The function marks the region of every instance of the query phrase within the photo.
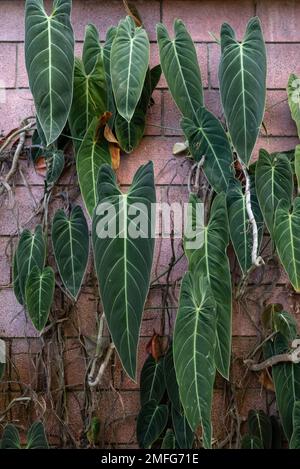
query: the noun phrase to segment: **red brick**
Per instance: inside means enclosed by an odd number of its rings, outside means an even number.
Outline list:
[[[14,206],[12,209],[8,207],[6,197],[4,202],[0,208],[0,216],[1,222],[0,231],[0,235],[16,235],[18,231],[18,226],[23,228],[27,227],[32,228],[37,221],[37,217],[32,219],[28,226],[27,223],[33,215],[34,210],[38,205],[43,194],[43,189],[36,187],[31,188],[32,193],[35,200],[33,200],[27,188],[23,187],[16,187],[14,193]]]
[[[279,2],[275,2],[271,0],[258,0],[256,8],[257,8],[256,12],[262,23],[264,36],[266,41],[275,42],[299,42],[300,40],[299,24],[300,10],[300,3],[296,0],[284,0]]]
[[[11,240],[8,238],[0,238],[0,285],[7,285],[10,283],[11,273],[11,264],[12,260],[11,249]]]
[[[22,41],[24,38],[24,0],[1,0],[0,5],[0,14],[2,25],[0,33],[0,41]]]
[[[120,19],[124,18],[126,15],[123,5],[123,3],[118,0],[102,0],[100,3],[96,0],[88,0],[83,2],[80,0],[73,0],[72,20],[74,27],[75,36],[77,40],[83,40],[85,27],[89,23],[94,23],[100,33],[101,40],[105,39],[106,32],[110,26],[117,26]],[[155,40],[156,35],[155,30],[155,25],[160,19],[160,4],[159,0],[150,1],[140,0],[136,0],[135,4],[139,11],[144,23],[147,32],[148,32],[150,40]]]
[[[252,161],[256,161],[258,159],[259,151],[262,148],[266,149],[269,152],[280,152],[294,149],[297,144],[299,144],[299,139],[295,137],[269,137],[271,138],[263,137],[259,137],[252,153]]]
[[[5,119],[2,118],[0,124],[0,134],[2,133],[6,134],[13,129],[19,127],[21,123],[26,117],[34,115],[34,106],[32,97],[29,91],[25,90],[6,90],[5,97],[5,102],[0,101],[0,108],[1,116],[5,116]]]
[[[40,334],[33,328],[23,308],[17,301],[14,295],[13,290],[9,289],[0,290],[0,302],[1,306],[0,315],[0,336],[7,337],[36,337]]]
[[[288,105],[286,91],[268,91],[267,94],[266,105],[266,109],[264,119],[264,123],[266,127],[269,136],[297,136],[297,131],[296,126],[293,120],[292,121],[290,110]],[[265,131],[263,128],[260,134],[265,135]]]
[[[81,293],[76,303],[70,312],[68,320],[65,325],[65,332],[66,336],[75,336],[78,334],[82,334],[82,336],[88,337],[96,339],[97,333],[97,299],[94,290],[90,288],[85,288]]]
[[[0,88],[11,88],[15,87],[16,81],[16,44],[5,44],[1,43],[0,46]]]
[[[83,389],[84,388],[87,368],[87,357],[85,357],[82,347],[79,341],[74,339],[70,339],[65,342],[64,360],[65,370],[65,381],[67,386],[75,387]]]
[[[225,2],[218,0],[211,2],[192,0],[185,0],[183,9],[183,3],[178,0],[164,0],[163,5],[163,21],[169,29],[170,32],[174,21],[178,17],[184,21],[194,41],[211,41],[210,31],[218,37],[220,32],[221,26],[223,22],[227,22],[236,30],[238,38],[242,38],[245,30],[248,18],[254,15],[254,8],[253,3],[249,0],[242,2],[235,0],[229,2]]]
[[[161,122],[161,103],[162,93],[160,90],[156,90],[155,92],[154,90],[153,96],[154,104],[148,109],[147,116],[145,134],[143,135],[152,136],[159,135],[162,133]]]
[[[29,86],[28,77],[25,62],[24,43],[21,43],[17,44],[17,78],[16,87],[19,88],[28,88]]]
[[[30,386],[32,389],[37,390],[39,378],[42,372],[38,365],[38,354],[41,350],[42,346],[39,340],[14,339],[12,342],[11,351],[11,361],[12,359],[11,368],[11,388],[16,391],[20,390],[20,386]]]

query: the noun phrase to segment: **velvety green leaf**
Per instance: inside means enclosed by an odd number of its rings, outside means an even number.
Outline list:
[[[289,447],[291,449],[300,449],[300,401],[296,401],[294,404],[293,415],[293,432],[290,440]]]
[[[254,17],[248,23],[245,35],[241,44],[236,40],[234,31],[227,23],[223,24],[221,30],[221,59],[219,69],[219,76],[221,99],[232,143],[238,155],[243,162],[248,165],[262,123],[265,106],[266,86],[266,51],[260,22],[258,18]]]
[[[26,284],[26,304],[30,318],[35,328],[39,331],[43,330],[47,322],[53,300],[55,284],[55,278],[54,273],[51,267],[47,267],[41,270],[35,265],[28,276]]]
[[[152,355],[149,355],[144,364],[141,372],[140,387],[140,397],[142,406],[150,400],[155,400],[159,404],[163,396],[166,387],[165,383],[163,366],[164,362],[163,358],[158,361],[155,360]]]
[[[204,230],[204,245],[199,249],[193,253],[190,262],[190,267],[208,277],[209,281],[214,299],[215,299],[217,311],[217,339],[215,360],[218,371],[228,380],[231,352],[232,304],[231,279],[229,263],[226,252],[229,241],[226,202],[224,193],[220,193],[215,198],[212,205],[209,223]]]
[[[290,163],[286,155],[280,153],[272,154],[271,155],[265,150],[261,149],[259,153],[259,158],[256,165],[256,171],[255,184],[258,201],[268,229],[271,235],[273,234],[273,228],[275,212],[280,200],[286,201],[287,206],[290,206],[293,192],[293,178]]]
[[[141,96],[144,83],[149,62],[150,46],[148,37],[146,31],[140,27],[136,28],[133,19],[127,16],[125,20],[120,21],[111,49],[111,53],[110,68],[112,85],[116,106],[119,114],[129,122],[132,118],[137,105]]]
[[[17,264],[17,268],[16,272],[18,276],[18,281],[15,279],[17,295],[18,293],[18,288],[21,293],[24,304],[25,298],[25,287],[28,276],[35,265],[42,270],[44,266],[46,250],[45,241],[41,225],[37,225],[33,234],[27,228],[22,232],[16,253]]]
[[[211,289],[207,280],[197,269],[191,272],[187,272],[183,278],[180,293],[179,306],[174,329],[173,350],[176,375],[179,387],[180,397],[185,414],[190,427],[194,432],[200,424],[203,430],[203,444],[205,448],[210,448],[212,435],[211,414],[213,387],[216,369],[214,361],[216,341],[216,306]]]
[[[88,226],[83,212],[80,206],[75,206],[68,218],[62,209],[56,211],[53,221],[52,230],[52,240],[54,253],[59,272],[63,283],[66,289],[70,294],[72,298],[77,299],[85,273],[88,261],[89,249],[89,235]]]
[[[151,68],[150,72],[151,86],[151,94],[153,93],[157,86],[160,80],[162,72],[161,65],[158,64],[152,68]]]
[[[174,31],[175,37],[172,41],[164,24],[157,24],[157,37],[159,48],[161,66],[167,82],[169,89],[176,104],[183,116],[197,122],[197,111],[203,104],[203,96],[201,76],[195,47],[191,37],[187,31],[183,22],[177,19],[174,23]]]
[[[231,179],[226,196],[228,215],[230,236],[238,262],[244,276],[252,265],[251,255],[253,242],[253,237],[246,206],[246,196],[240,182],[235,179]],[[261,245],[263,234],[263,219],[258,202],[254,185],[252,183],[251,194],[251,203],[252,209],[258,228],[258,245]]]
[[[15,296],[20,305],[24,305],[24,301],[23,296],[21,290],[19,276],[17,261],[17,249],[16,251],[13,258],[13,287]]]
[[[272,367],[272,376],[274,384],[276,397],[276,402],[284,432],[287,439],[290,440],[293,433],[293,413],[295,402],[300,400],[300,364],[284,363],[280,363]],[[289,350],[289,346],[288,342],[281,334],[277,334],[274,339],[274,344],[269,340],[264,349],[265,357],[267,358],[274,355],[285,353]]]
[[[92,121],[85,135],[82,143],[78,151],[76,159],[76,164],[80,189],[86,208],[91,217],[97,202],[97,180],[99,169],[104,163],[111,163],[111,157],[109,151],[108,143],[103,134],[103,129],[99,125],[99,120],[95,117]]]
[[[176,447],[176,442],[174,433],[172,429],[167,429],[166,433],[163,440],[161,447],[161,449],[175,449]]]
[[[290,108],[291,114],[292,117],[296,124],[299,138],[300,138],[300,96],[299,92],[300,88],[300,78],[295,74],[291,74],[289,77],[287,88],[288,102]]]
[[[274,314],[274,329],[279,332],[290,342],[292,342],[297,336],[297,323],[294,317],[289,313],[285,311],[281,311]]]
[[[251,436],[256,436],[262,443],[264,449],[270,449],[272,442],[272,425],[269,417],[265,413],[264,411],[260,410],[258,411],[254,410],[250,410],[248,416],[248,424],[249,432]]]
[[[180,400],[179,391],[174,364],[173,355],[173,347],[171,343],[169,348],[164,358],[164,370],[165,382],[169,399],[171,402],[173,407],[179,412],[181,412],[182,406]]]
[[[185,417],[183,412],[178,412],[172,405],[172,421],[177,443],[179,448],[184,449],[188,449],[192,448],[194,439],[194,433],[191,429],[186,418]]]
[[[107,32],[106,36],[106,40],[103,49],[103,60],[105,72],[107,88],[107,93],[108,101],[107,110],[113,114],[109,122],[110,127],[113,128],[116,113],[116,109],[113,92],[110,71],[110,64],[111,50],[112,44],[117,32],[117,27],[111,27]]]
[[[272,426],[272,449],[282,449],[282,430],[279,422],[276,416],[272,415],[271,414],[270,418]]]
[[[298,189],[298,195],[300,192],[300,145],[296,145],[295,149],[294,160],[294,171],[296,176]]]
[[[233,177],[232,166],[232,154],[229,142],[226,134],[220,122],[213,114],[203,107],[197,110],[196,114],[197,122],[195,119],[183,118],[181,124],[183,130],[186,138],[189,142],[189,146],[192,156],[196,161],[200,161],[202,156],[205,155],[203,169],[208,180],[216,192],[226,191],[229,180]]]
[[[274,234],[274,238],[278,255],[283,266],[288,275],[290,281],[292,285],[297,292],[300,292],[300,197],[298,197],[294,200],[292,213],[290,212],[289,207],[286,206],[284,201],[280,201],[275,213]]]
[[[185,254],[190,262],[192,256],[195,251],[200,248],[204,243],[204,205],[199,197],[195,194],[191,193],[189,197],[189,204],[187,210],[187,223],[185,227],[185,231],[183,241]]]
[[[140,448],[150,448],[153,443],[157,440],[162,433],[166,426],[168,417],[168,409],[167,405],[158,405],[155,400],[151,400],[146,403],[141,409],[137,419],[137,438]]]
[[[148,293],[154,246],[154,239],[151,235],[153,222],[151,212],[151,205],[156,200],[154,183],[153,164],[149,163],[140,167],[134,176],[132,184],[128,192],[124,195],[118,188],[114,171],[107,165],[103,165],[99,171],[98,184],[98,197],[99,205],[94,212],[92,232],[95,264],[99,285],[100,293],[108,326],[118,353],[124,368],[130,377],[134,379],[136,375],[136,355],[142,314],[146,297]],[[113,237],[107,237],[107,226],[114,224],[116,219],[116,231]],[[113,210],[108,213],[102,213],[101,206],[110,203]],[[139,235],[137,225],[141,220],[141,230],[143,236]],[[143,203],[143,213],[140,210]]]
[[[263,449],[263,444],[259,438],[255,436],[247,434],[242,438],[241,445],[241,449]]]
[[[21,449],[21,446],[19,433],[17,429],[14,425],[10,424],[7,424],[4,429],[1,442],[1,449]]]
[[[26,66],[29,79],[30,88],[33,95],[38,117],[48,145],[55,141],[63,130],[67,120],[72,102],[74,58],[74,39],[72,27],[70,20],[71,6],[71,0],[54,0],[52,13],[48,16],[44,8],[44,0],[27,0],[25,8],[25,50]]]
[[[26,449],[48,449],[48,442],[46,436],[44,427],[42,423],[40,422],[34,422],[32,426],[30,428],[27,435],[27,440]]]
[[[99,41],[99,35],[97,30],[94,25],[90,24],[86,29],[82,59],[76,58],[75,62],[73,99],[69,119],[70,127],[72,136],[76,139],[83,139],[94,118],[100,118],[107,109],[107,89],[104,65],[103,60],[103,53]],[[80,145],[77,140],[74,140],[77,152]]]
[[[48,184],[54,184],[57,182],[61,175],[64,168],[65,161],[64,157],[64,153],[60,150],[53,150],[55,151],[47,152],[46,155],[46,159],[47,169],[46,180]]]

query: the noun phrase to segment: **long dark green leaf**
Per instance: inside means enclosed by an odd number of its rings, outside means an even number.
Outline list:
[[[175,435],[172,429],[167,429],[166,433],[163,440],[161,447],[161,449],[174,449],[176,448],[176,444]]]
[[[272,425],[269,417],[261,410],[258,411],[254,410],[250,410],[248,416],[248,422],[249,432],[252,436],[256,436],[262,443],[264,449],[270,449],[272,442]]]
[[[284,363],[280,363],[272,367],[272,376],[275,388],[276,402],[285,435],[288,440],[292,437],[293,431],[293,413],[295,402],[300,400],[300,364]],[[286,339],[282,335],[278,333],[275,337],[273,345],[270,341],[265,345],[264,352],[267,359],[269,356],[285,353],[289,350],[289,345]]]
[[[150,400],[155,400],[158,405],[162,398],[165,391],[165,383],[163,366],[165,360],[161,359],[157,361],[150,355],[149,355],[145,362],[141,372],[140,387],[140,397],[142,406]]]
[[[179,391],[174,364],[173,353],[173,347],[171,343],[169,348],[164,358],[164,370],[165,382],[169,399],[170,399],[172,405],[179,413],[183,409],[180,400]]]
[[[297,127],[297,131],[300,139],[300,109],[299,88],[300,80],[298,76],[295,74],[291,74],[289,77],[287,88],[288,102],[293,120],[294,120]]]
[[[85,135],[82,143],[78,151],[76,159],[76,165],[78,176],[81,193],[88,213],[92,217],[97,201],[97,180],[99,169],[105,163],[111,163],[111,155],[110,157],[108,142],[104,137],[103,130],[99,125],[99,120],[95,117],[92,121]]]
[[[203,443],[205,448],[210,448],[212,435],[211,414],[213,387],[215,376],[215,370],[216,322],[216,306],[209,283],[197,269],[186,273],[182,281],[178,311],[175,324],[173,349],[176,374],[179,387],[180,397],[187,420],[192,430],[195,431],[200,424],[203,430]]]
[[[43,424],[40,422],[34,422],[32,426],[30,428],[27,435],[27,440],[26,449],[48,449],[48,443]]]
[[[232,294],[230,268],[226,252],[229,240],[228,230],[228,224],[225,194],[221,193],[216,196],[212,205],[210,219],[208,224],[204,230],[204,245],[193,253],[190,262],[191,269],[197,270],[208,278],[216,304],[217,312],[217,338],[216,353],[215,357],[217,369],[228,380],[231,352],[232,304]]]
[[[261,440],[257,437],[252,435],[247,434],[243,436],[241,443],[241,449],[263,449],[263,444]]]
[[[57,182],[61,175],[64,168],[65,161],[64,157],[64,153],[60,150],[53,150],[55,151],[50,151],[46,153],[46,162],[47,166],[46,181],[48,185],[54,184]]]
[[[157,24],[157,37],[159,48],[160,58],[162,69],[168,84],[169,89],[176,104],[183,116],[188,118],[197,123],[197,111],[203,104],[203,96],[201,76],[196,52],[194,44],[184,24],[181,20],[175,20],[174,25],[174,31],[175,37],[172,41],[164,24]]]
[[[291,449],[300,449],[300,401],[296,401],[294,405],[293,414],[293,432],[290,440],[289,447]]]
[[[14,425],[11,424],[7,424],[5,428],[2,436],[1,445],[1,449],[21,449],[21,446],[19,433],[17,429]]]
[[[44,263],[45,261],[46,247],[41,225],[37,225],[34,233],[32,233],[26,229],[22,232],[16,253],[16,258],[17,264],[16,273],[17,275],[15,279],[16,288],[15,290],[18,295],[21,294],[23,299],[22,304],[25,302],[25,287],[28,276],[35,265],[40,269],[43,269]]]
[[[41,270],[36,266],[34,266],[31,271],[27,279],[26,286],[26,304],[30,318],[35,328],[39,331],[43,330],[47,322],[53,300],[55,284],[55,278],[54,273],[51,267],[47,267]]]
[[[146,31],[141,27],[136,28],[133,19],[127,16],[125,20],[120,21],[111,49],[110,68],[112,85],[116,106],[119,114],[130,123],[137,105],[141,96],[142,91],[149,63],[150,47],[149,40]]]
[[[227,23],[223,24],[221,30],[221,59],[219,69],[219,76],[221,99],[228,127],[234,148],[243,162],[248,165],[261,125],[263,117],[265,105],[266,87],[266,54],[264,41],[260,22],[258,18],[254,17],[248,23],[245,35],[241,44],[236,40],[234,31]]]
[[[54,218],[52,228],[52,240],[54,253],[59,272],[64,285],[66,289],[70,294],[72,298],[77,299],[80,290],[87,266],[89,251],[89,237],[88,226],[83,212],[80,206],[75,206],[72,211],[69,218],[66,216],[65,212],[61,209],[56,212]]]
[[[172,405],[172,418],[173,426],[176,438],[179,448],[184,449],[188,449],[192,448],[194,439],[194,433],[191,429],[186,418],[182,412],[178,412]]]
[[[157,440],[162,433],[166,426],[168,417],[168,409],[167,405],[158,405],[155,400],[151,400],[144,405],[141,410],[138,416],[137,421],[137,438],[140,448],[150,448],[153,443]]]
[[[228,191],[226,196],[228,213],[230,235],[235,252],[243,274],[244,276],[252,265],[251,255],[253,240],[249,219],[246,206],[246,197],[240,182],[235,179],[232,179],[229,184]],[[258,228],[258,246],[261,245],[263,234],[263,219],[256,195],[254,184],[252,184],[251,195],[251,204],[253,212]]]
[[[67,121],[72,101],[73,85],[74,53],[74,39],[72,27],[70,20],[71,6],[71,0],[54,0],[52,12],[49,17],[44,8],[44,0],[27,0],[25,10],[25,47],[26,65],[31,91],[33,95],[38,117],[40,123],[48,145],[55,141],[59,136]]]
[[[72,105],[69,117],[70,128],[72,135],[75,139],[83,139],[93,119],[96,117],[100,118],[103,113],[107,110],[107,89],[103,58],[103,52],[100,45],[98,32],[94,25],[90,24],[86,29],[84,45],[83,50],[82,59],[76,58],[75,62],[74,77],[74,88]],[[77,152],[79,148],[78,140],[74,140]]]
[[[282,264],[288,275],[290,281],[296,291],[300,293],[300,197],[294,199],[292,214],[288,208],[283,200],[278,205],[275,215],[274,232],[274,238],[278,255]]]
[[[124,368],[130,377],[134,379],[136,375],[136,357],[138,340],[142,314],[146,297],[148,293],[154,246],[154,240],[151,236],[151,230],[153,222],[151,214],[151,205],[156,200],[154,183],[153,164],[149,163],[139,168],[135,175],[131,186],[127,194],[123,194],[118,188],[113,170],[107,165],[103,165],[99,171],[98,186],[98,195],[99,205],[94,212],[92,232],[95,264],[98,278],[100,292],[109,329]],[[106,236],[107,227],[114,224],[116,219],[116,231],[112,237]],[[140,235],[134,232],[138,222],[142,220]],[[108,214],[100,209],[109,203],[111,208]],[[141,204],[144,205],[141,213]]]
[[[280,200],[286,201],[287,206],[290,206],[293,192],[293,178],[290,161],[285,154],[278,153],[270,154],[265,150],[261,149],[259,153],[259,158],[256,165],[255,178],[255,186],[260,207],[267,227],[271,235],[273,234],[273,228],[275,212]]]
[[[107,32],[106,36],[106,40],[103,49],[103,60],[105,71],[106,80],[107,88],[107,93],[108,99],[107,110],[112,113],[112,117],[110,118],[109,123],[110,127],[113,128],[116,113],[116,109],[113,92],[110,71],[110,64],[111,50],[112,44],[117,32],[117,27],[111,27]]]
[[[197,110],[196,115],[196,119],[183,118],[181,122],[182,128],[189,143],[189,147],[193,157],[197,161],[199,161],[204,154],[204,169],[206,177],[216,192],[226,191],[229,180],[233,177],[232,166],[232,154],[229,142],[226,134],[220,122],[213,114],[203,107]]]

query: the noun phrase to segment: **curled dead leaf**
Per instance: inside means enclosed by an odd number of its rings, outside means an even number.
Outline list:
[[[260,384],[266,389],[270,391],[275,392],[275,390],[272,378],[270,372],[269,373],[268,369],[264,369],[260,374],[258,379]]]
[[[125,0],[123,0],[124,7],[127,14],[128,15],[133,19],[137,27],[141,27],[143,24],[141,17],[136,7],[133,2]]]
[[[109,142],[109,149],[111,157],[112,162],[112,166],[114,170],[117,170],[119,168],[120,164],[120,147],[115,143]]]

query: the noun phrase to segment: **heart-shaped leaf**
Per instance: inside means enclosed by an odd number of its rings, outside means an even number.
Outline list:
[[[107,109],[107,90],[105,73],[103,59],[103,52],[100,45],[98,32],[94,25],[90,24],[86,29],[82,59],[76,58],[74,72],[74,84],[73,99],[69,119],[71,133],[74,138],[75,146],[78,152],[80,142],[84,137],[94,117],[100,118]]]
[[[169,348],[164,358],[164,370],[165,382],[169,399],[170,399],[172,405],[179,413],[183,409],[180,400],[179,391],[174,364],[173,353],[173,346],[174,345],[170,344]]]
[[[293,414],[293,431],[289,444],[289,448],[292,449],[300,449],[300,401],[296,401],[294,405]]]
[[[266,85],[266,51],[260,22],[258,18],[254,17],[248,23],[245,35],[241,43],[236,40],[234,31],[227,23],[223,24],[221,30],[221,59],[219,69],[219,76],[221,99],[232,143],[238,155],[243,162],[248,165],[262,122],[265,107]]]
[[[154,183],[153,164],[149,163],[140,167],[134,176],[132,184],[127,194],[123,194],[118,188],[114,172],[108,165],[104,165],[100,168],[98,180],[98,198],[99,204],[94,212],[92,232],[95,266],[98,278],[100,293],[108,326],[121,361],[125,370],[133,380],[136,375],[136,357],[140,325],[146,297],[148,293],[154,246],[154,239],[151,235],[154,222],[151,212],[151,206],[156,200]]]
[[[165,383],[163,366],[164,364],[164,359],[155,360],[152,355],[149,355],[145,362],[141,372],[140,387],[140,397],[142,406],[150,400],[155,400],[159,404],[162,398],[165,391]]]
[[[231,179],[226,196],[228,213],[230,235],[235,252],[243,275],[246,275],[252,264],[251,256],[253,240],[246,204],[246,197],[241,184],[237,179]],[[252,184],[251,193],[251,206],[258,228],[258,246],[260,247],[263,235],[263,219],[256,195],[254,184]]]
[[[179,387],[180,397],[187,420],[192,430],[195,431],[200,424],[203,430],[203,444],[205,448],[210,448],[212,435],[211,414],[213,387],[215,376],[216,316],[216,304],[208,280],[202,275],[200,270],[194,270],[186,273],[182,281],[178,311],[175,323],[173,349],[176,374]]]
[[[46,250],[45,241],[41,225],[37,225],[34,233],[32,233],[26,229],[22,232],[16,253],[16,260],[17,262],[15,282],[16,287],[15,290],[18,295],[21,294],[23,299],[22,304],[25,302],[25,288],[28,277],[33,267],[36,266],[40,269],[43,269],[45,260]]]
[[[55,258],[62,281],[66,289],[70,294],[72,298],[77,299],[80,290],[87,266],[89,251],[89,237],[88,226],[83,212],[80,206],[75,206],[72,211],[69,218],[66,216],[65,212],[61,209],[56,212],[53,220],[52,231],[52,241]]]
[[[290,161],[285,154],[277,153],[270,154],[265,150],[261,149],[259,153],[259,158],[256,165],[255,178],[255,184],[258,201],[268,229],[271,235],[273,235],[273,228],[275,212],[280,200],[286,201],[287,206],[290,206],[293,192],[293,178]]]
[[[261,410],[258,411],[254,410],[250,410],[248,416],[248,424],[249,432],[251,436],[256,436],[262,443],[264,449],[270,449],[272,442],[272,425],[269,417]]]
[[[203,166],[206,177],[216,192],[226,191],[229,180],[233,177],[232,168],[232,154],[229,142],[226,134],[220,122],[213,114],[203,107],[198,109],[196,113],[197,121],[195,119],[183,118],[181,124],[183,130],[186,137],[189,142],[189,147],[193,157],[196,161],[200,161],[202,156],[204,156],[204,164]]]
[[[300,97],[299,92],[300,82],[300,78],[295,74],[291,74],[289,77],[287,88],[288,102],[293,120],[295,121],[299,138],[300,138]]]
[[[281,201],[278,206],[275,214],[274,233],[274,238],[278,255],[283,266],[288,275],[290,281],[297,293],[300,292],[300,197],[298,197],[294,200],[292,213],[290,211],[289,206],[286,206],[284,201]]]
[[[207,276],[216,303],[217,313],[217,337],[215,361],[218,371],[228,380],[231,352],[232,306],[231,279],[229,261],[226,253],[229,240],[228,231],[228,224],[225,193],[220,193],[215,198],[212,205],[209,223],[204,229],[204,245],[193,253],[190,261],[190,265],[193,270]]]
[[[76,164],[80,188],[83,199],[88,213],[92,217],[97,201],[97,180],[99,169],[105,163],[111,163],[111,158],[109,150],[109,145],[107,141],[104,137],[104,129],[100,126],[98,118],[95,117],[92,121],[85,135],[81,145],[77,153]]]
[[[282,305],[278,304],[269,304],[263,312],[262,317],[262,322],[265,329],[269,330],[269,332],[279,332],[285,337],[288,342],[292,342],[297,336],[297,323],[295,319],[291,314],[286,311],[284,311]]]
[[[157,440],[162,433],[166,426],[168,417],[168,409],[167,405],[158,405],[155,400],[151,400],[146,403],[141,409],[137,419],[137,438],[140,448],[150,448],[153,443]]]
[[[150,46],[148,37],[146,31],[141,27],[136,27],[133,19],[127,16],[125,20],[120,21],[111,49],[110,65],[110,69],[112,85],[116,106],[119,114],[130,123],[137,105],[141,96],[144,83],[149,62]]]
[[[46,13],[43,0],[27,0],[25,8],[25,51],[26,65],[30,87],[34,100],[38,117],[40,123],[48,145],[54,142],[59,136],[66,124],[72,102],[73,86],[74,52],[74,36],[70,20],[71,6],[71,0],[54,0],[53,8],[49,17]]]
[[[48,442],[46,436],[44,427],[42,423],[40,422],[34,422],[32,426],[30,428],[27,434],[27,440],[26,449],[48,449]]]
[[[181,20],[175,20],[174,25],[174,31],[175,37],[172,41],[164,24],[157,24],[157,37],[159,48],[161,66],[168,85],[169,89],[176,104],[183,116],[188,118],[197,123],[197,111],[203,104],[203,96],[201,75],[196,52],[194,44],[184,24]]]
[[[27,279],[26,286],[26,303],[29,315],[32,322],[37,331],[42,331],[46,325],[53,300],[55,284],[55,278],[54,273],[51,267],[47,267],[41,270],[36,266],[34,266],[31,271]]]
[[[300,400],[300,364],[286,363],[280,363],[272,366],[272,376],[275,388],[276,400],[277,407],[279,411],[281,421],[285,435],[288,440],[292,437],[293,431],[293,414],[295,402]],[[274,342],[268,341],[264,349],[265,358],[275,355],[289,352],[289,345],[287,340],[279,333],[274,337]]]
[[[161,449],[175,449],[176,447],[176,442],[175,435],[172,429],[167,429],[166,433],[163,440],[161,447]]]
[[[19,433],[17,429],[14,425],[10,424],[7,424],[4,429],[1,442],[1,449],[21,449],[21,446]]]
[[[194,433],[191,429],[185,416],[183,412],[178,412],[172,405],[172,418],[173,426],[176,438],[179,448],[184,449],[188,449],[192,448],[194,439]]]

